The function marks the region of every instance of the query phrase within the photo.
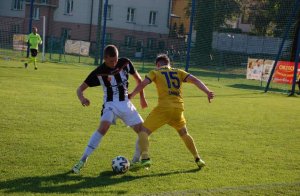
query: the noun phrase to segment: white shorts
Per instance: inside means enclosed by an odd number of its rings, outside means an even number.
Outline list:
[[[108,102],[104,103],[102,108],[101,115],[101,121],[108,121],[112,123],[112,124],[116,124],[116,119],[119,118],[128,126],[133,126],[140,123],[144,123],[142,118],[137,111],[135,107],[131,102],[130,100],[124,100],[126,101],[116,102]]]

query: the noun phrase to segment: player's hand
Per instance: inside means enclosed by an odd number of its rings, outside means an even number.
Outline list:
[[[83,97],[80,101],[81,101],[82,106],[89,106],[90,105],[90,101],[86,98]]]
[[[211,99],[213,99],[215,95],[214,96],[214,92],[210,91],[207,93],[208,100],[210,104],[211,103]]]

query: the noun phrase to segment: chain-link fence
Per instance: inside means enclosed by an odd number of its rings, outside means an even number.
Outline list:
[[[57,62],[74,63],[99,64],[101,55],[101,49],[108,44],[116,44],[120,51],[120,56],[125,56],[135,61],[146,62],[153,62],[155,57],[159,53],[167,53],[175,66],[187,69],[191,67],[212,69],[219,73],[233,73],[238,77],[245,77],[249,64],[249,59],[256,59],[264,61],[275,60],[286,32],[287,34],[279,59],[281,61],[294,61],[295,53],[296,22],[300,20],[299,7],[295,7],[298,0],[268,0],[264,1],[252,0],[215,0],[211,1],[199,0],[156,0],[152,2],[145,0],[120,1],[114,0],[92,0],[86,1],[64,0],[35,0],[31,10],[31,0],[13,0],[0,2],[0,7],[10,6],[12,11],[18,10],[23,13],[23,17],[12,17],[9,11],[0,12],[0,56],[6,58],[26,58],[26,47],[21,38],[29,32],[30,15],[33,19],[32,25],[37,26],[41,35],[45,34],[45,53],[44,60]],[[118,19],[122,19],[123,23],[118,23]],[[145,22],[140,22],[145,15]],[[6,5],[9,1],[11,5]],[[290,24],[290,29],[286,27]]]

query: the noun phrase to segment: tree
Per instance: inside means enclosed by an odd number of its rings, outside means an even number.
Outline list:
[[[226,20],[232,19],[234,17],[239,15],[240,11],[240,3],[236,0],[211,0],[209,1],[205,0],[196,0],[196,8],[194,25],[194,29],[196,33],[195,47],[191,50],[191,61],[197,61],[197,64],[201,63],[202,64],[209,64],[211,55],[213,35],[213,31],[217,30],[226,24]],[[186,15],[189,16],[191,15],[191,0],[189,0],[189,5],[186,9]]]
[[[253,33],[263,36],[267,35],[270,36],[281,36],[284,32],[285,27],[288,22],[288,19],[295,5],[295,0],[263,0],[265,1],[257,0],[240,0],[244,6],[244,12],[248,13],[251,18],[250,23],[254,26]]]

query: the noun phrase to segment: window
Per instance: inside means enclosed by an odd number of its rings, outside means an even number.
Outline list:
[[[111,21],[112,17],[112,5],[108,5],[107,8],[107,19],[110,19]]]
[[[155,25],[156,23],[156,18],[157,12],[153,11],[150,11],[149,20],[149,25]]]
[[[68,15],[72,15],[73,13],[73,0],[66,0],[65,3],[65,14]]]
[[[142,52],[143,50],[143,40],[138,40],[136,44],[136,52]]]
[[[132,36],[125,36],[125,46],[129,47],[133,46],[134,41],[134,37]]]
[[[13,0],[12,3],[12,9],[15,10],[23,10],[23,4],[24,0]]]
[[[155,39],[151,38],[148,38],[147,43],[147,48],[152,49],[156,48],[155,47]]]
[[[39,7],[34,7],[33,10],[33,19],[35,20],[39,20],[40,18],[40,11]]]
[[[128,8],[127,15],[127,22],[134,22],[135,20],[135,9],[133,8]]]

